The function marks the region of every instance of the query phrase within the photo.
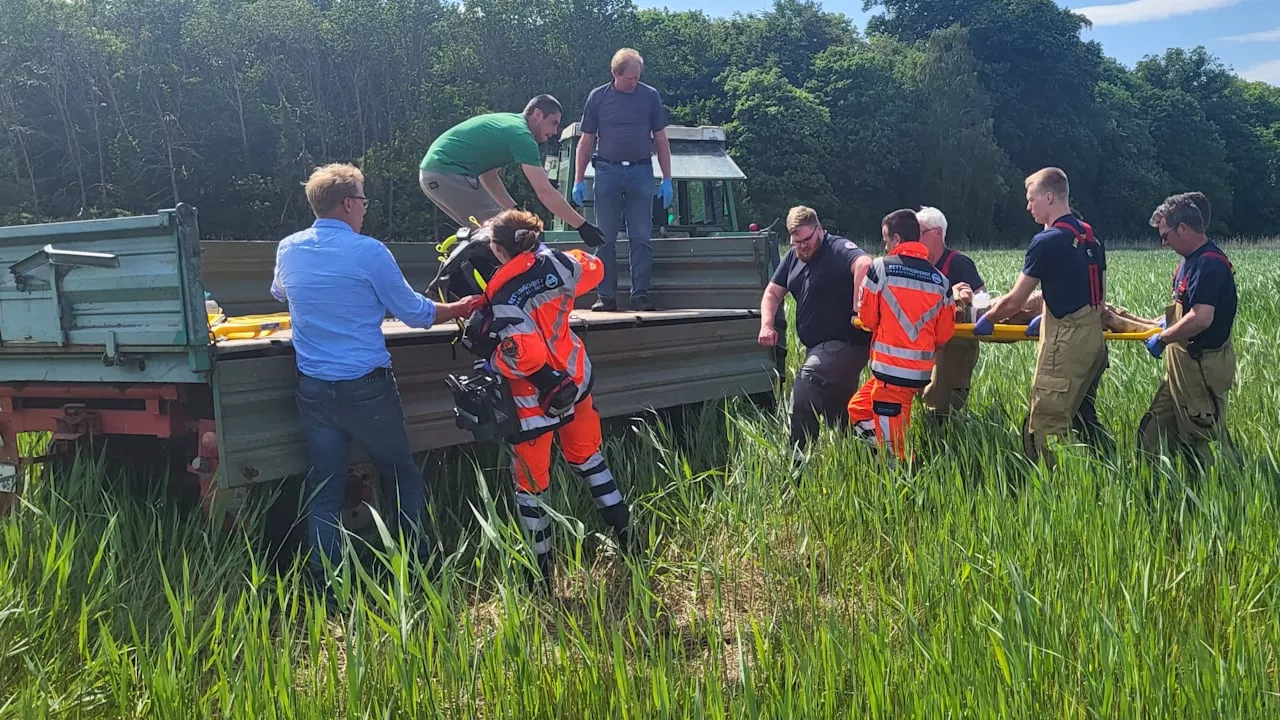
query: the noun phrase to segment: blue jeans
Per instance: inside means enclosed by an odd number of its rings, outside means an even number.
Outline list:
[[[389,369],[379,369],[359,379],[343,381],[324,381],[300,374],[296,394],[300,423],[305,438],[309,468],[303,490],[308,507],[308,538],[312,552],[308,562],[313,581],[323,585],[324,575],[321,552],[335,565],[341,560],[341,510],[344,504],[349,462],[349,446],[352,439],[362,445],[372,459],[381,481],[381,504],[389,528],[394,528],[397,517],[407,540],[417,539],[417,552],[424,560],[430,549],[430,540],[424,528],[426,492],[423,476],[412,458],[399,395],[394,376]]]
[[[594,186],[596,221],[604,237],[604,242],[597,253],[605,268],[604,278],[598,289],[601,298],[614,299],[617,293],[616,241],[625,214],[630,253],[631,298],[648,294],[652,267],[652,248],[650,238],[652,227],[653,200],[656,194],[656,184],[651,163],[646,163],[625,167],[601,162],[595,165],[595,181]]]

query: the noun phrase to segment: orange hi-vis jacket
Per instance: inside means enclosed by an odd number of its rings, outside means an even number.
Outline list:
[[[872,334],[870,366],[873,375],[886,383],[899,386],[922,388],[928,385],[934,365],[936,348],[950,340],[954,333],[954,313],[949,281],[929,262],[927,248],[919,242],[903,242],[886,256],[874,260],[865,277],[859,319]]]
[[[596,287],[604,277],[604,264],[597,258],[580,250],[558,251],[542,245],[538,250],[521,253],[496,271],[487,284],[486,296],[490,301],[499,342],[490,360],[496,369],[509,379],[521,428],[522,439],[529,439],[571,420],[573,412],[561,417],[547,416],[539,404],[538,390],[530,378],[546,368],[567,372],[579,387],[575,405],[588,396],[593,382],[591,362],[581,341],[568,325],[576,298]]]

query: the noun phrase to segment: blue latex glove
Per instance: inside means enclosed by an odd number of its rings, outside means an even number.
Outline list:
[[[573,201],[580,206],[584,206],[586,199],[586,188],[585,181],[579,181],[574,184],[572,192]]]
[[[1030,322],[1027,327],[1025,334],[1030,337],[1039,337],[1042,318],[1042,314],[1037,314]]]
[[[659,192],[663,200],[663,204],[664,208],[669,208],[673,200],[673,188],[672,181],[670,178],[666,178],[661,181]]]
[[[988,315],[984,315],[974,324],[973,334],[976,336],[988,336],[992,334],[994,330],[994,323]]]
[[[1149,338],[1146,342],[1146,347],[1150,355],[1156,359],[1160,359],[1166,344],[1161,341],[1159,334]]]

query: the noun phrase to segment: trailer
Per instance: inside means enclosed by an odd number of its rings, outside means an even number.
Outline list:
[[[297,373],[288,329],[249,339],[218,339],[211,333],[206,292],[231,316],[286,312],[269,294],[277,242],[200,240],[197,208],[183,204],[153,215],[0,227],[0,493],[19,493],[27,467],[106,440],[127,448],[130,454],[169,454],[206,498],[216,489],[233,490],[306,472],[305,453],[294,402]],[[596,404],[605,418],[733,396],[771,394],[776,373],[775,354],[757,345],[759,297],[777,257],[776,241],[767,232],[654,241],[653,298],[660,311],[597,313],[579,307],[571,319],[591,355],[597,373]],[[414,330],[388,317],[383,328],[402,396],[411,447],[417,453],[468,443],[471,437],[455,427],[446,375],[468,371],[473,359],[456,344],[457,325]],[[391,250],[413,287],[425,288],[440,261],[434,243],[389,243]],[[49,433],[50,449],[38,454],[20,452],[20,433]],[[621,288],[626,292],[626,241],[619,248]],[[353,464],[368,460],[355,446]]]

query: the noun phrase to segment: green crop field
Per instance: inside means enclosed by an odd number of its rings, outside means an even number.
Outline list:
[[[1135,457],[1134,431],[1163,367],[1138,343],[1112,343],[1111,366],[1100,389],[1100,414],[1118,442],[1113,455],[1066,446],[1054,471],[1029,466],[1020,456],[1018,436],[1035,344],[984,345],[969,411],[939,435],[918,417],[913,435],[922,463],[912,476],[850,439],[823,436],[800,483],[789,479],[785,418],[737,401],[689,420],[678,444],[667,427],[634,423],[605,450],[649,540],[644,558],[625,562],[604,539],[588,496],[561,464],[555,472],[559,574],[553,599],[529,593],[521,580],[526,557],[510,508],[509,478],[494,457],[452,460],[437,483],[433,508],[452,556],[438,579],[429,580],[393,545],[365,552],[339,594],[346,611],[333,615],[301,588],[297,568],[274,566],[256,534],[207,532],[199,513],[181,514],[159,498],[107,488],[91,463],[29,488],[24,508],[0,524],[0,717],[318,718],[349,717],[955,717],[1278,717],[1280,706],[1280,467],[1274,444],[1280,425],[1280,252],[1230,247],[1241,291],[1235,339],[1239,362],[1229,415],[1235,446],[1199,478],[1177,463],[1144,464]],[[1170,251],[1114,251],[1109,288],[1113,301],[1152,316],[1166,304],[1175,257]],[[1009,288],[1019,266],[1019,252],[981,252],[976,255],[993,291]]]

